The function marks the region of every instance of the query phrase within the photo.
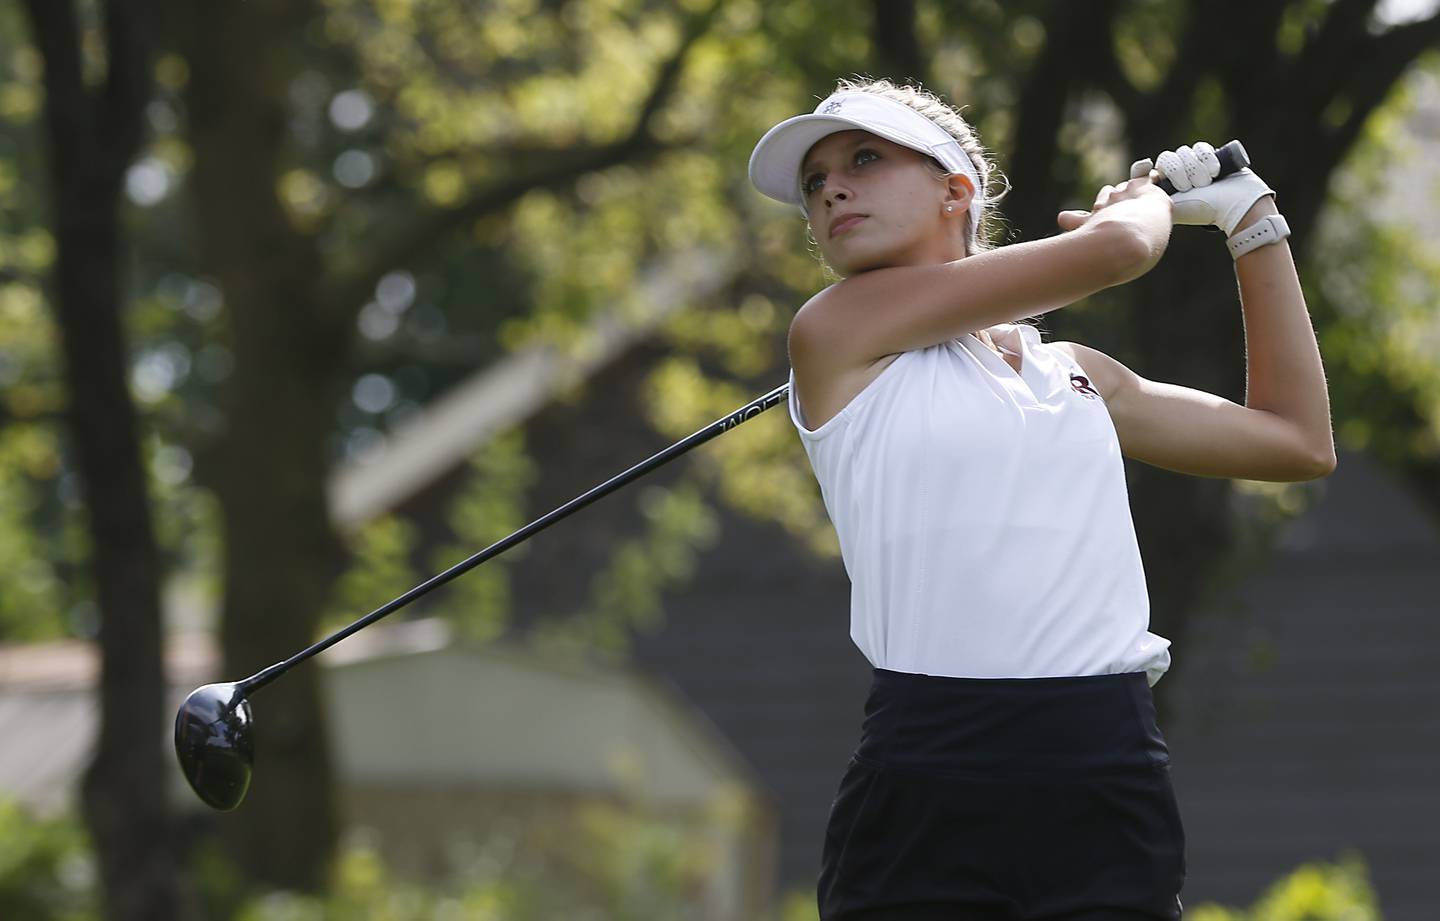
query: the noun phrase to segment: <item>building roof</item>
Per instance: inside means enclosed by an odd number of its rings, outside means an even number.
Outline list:
[[[677,253],[645,271],[624,302],[599,311],[573,347],[565,349],[542,343],[518,349],[431,402],[373,453],[341,465],[329,483],[332,518],[346,531],[389,510],[462,464],[494,434],[524,421],[557,397],[652,334],[656,327],[679,309],[711,295],[721,287],[734,271],[727,258],[711,250]]]

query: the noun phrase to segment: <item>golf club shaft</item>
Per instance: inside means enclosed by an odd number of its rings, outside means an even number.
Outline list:
[[[238,683],[239,690],[248,694],[266,685],[291,668],[484,562],[599,499],[705,442],[778,404],[788,396],[788,383],[780,386],[680,441],[566,503],[488,547],[425,581],[388,603],[288,659],[270,666]]]
[[[266,685],[291,668],[464,573],[619,488],[777,404],[788,396],[788,383],[775,389],[541,517],[501,540],[420,584],[388,603],[288,659],[270,666],[236,684],[243,693],[250,693]],[[1231,141],[1216,151],[1222,165],[1221,178],[1249,165],[1249,158],[1239,141]],[[1167,179],[1158,184],[1169,193],[1175,192]]]

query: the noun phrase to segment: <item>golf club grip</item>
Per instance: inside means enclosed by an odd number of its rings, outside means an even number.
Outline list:
[[[571,500],[497,542],[425,581],[383,606],[282,662],[274,664],[237,683],[244,693],[250,693],[266,685],[294,666],[324,650],[469,570],[656,468],[771,408],[787,398],[790,389],[787,382],[710,424],[682,440]]]
[[[1251,161],[1242,143],[1238,140],[1232,140],[1216,150],[1216,156],[1220,163],[1220,171],[1215,180],[1222,179],[1249,166]],[[1168,178],[1161,178],[1157,184],[1165,193],[1173,195],[1177,191]]]

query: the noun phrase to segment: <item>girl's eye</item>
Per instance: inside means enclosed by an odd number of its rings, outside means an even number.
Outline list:
[[[802,194],[809,195],[817,191],[823,186],[826,174],[817,172],[810,175],[803,180],[801,186]],[[859,166],[870,161],[879,159],[878,153],[870,149],[858,149],[853,156],[855,165]]]

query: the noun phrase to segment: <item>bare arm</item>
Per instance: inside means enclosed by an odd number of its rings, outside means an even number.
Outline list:
[[[1235,264],[1244,318],[1247,367],[1246,406],[1267,411],[1288,422],[1313,454],[1334,468],[1335,454],[1327,384],[1317,341],[1287,241],[1254,250],[1238,259]],[[1278,213],[1273,199],[1267,196],[1255,204],[1242,220],[1237,230],[1248,226],[1267,214]]]
[[[797,314],[790,332],[790,353],[795,364],[840,369],[861,367],[884,356],[932,345],[981,328],[1052,310],[1145,273],[1158,261],[1168,242],[1171,219],[1169,198],[1145,178],[1103,189],[1092,213],[1067,212],[1060,222],[1068,232],[1055,237],[1003,247],[944,264],[888,267],[862,273],[818,293]]]
[[[1124,456],[1155,466],[1187,475],[1279,482],[1307,481],[1328,475],[1335,467],[1334,456],[1317,453],[1292,423],[1270,411],[1248,407],[1199,389],[1146,379],[1102,351],[1074,342],[1057,342],[1052,345],[1069,352],[1082,367],[1106,403]]]
[[[1078,343],[1057,343],[1081,364],[1105,400],[1125,455],[1155,466],[1192,475],[1273,481],[1301,481],[1327,476],[1336,466],[1327,388],[1318,347],[1288,245],[1283,241],[1248,252],[1236,262],[1246,333],[1247,397],[1244,406],[1210,393],[1173,384],[1148,380],[1104,353]],[[1269,196],[1259,200],[1239,223],[1242,229],[1276,208]]]

